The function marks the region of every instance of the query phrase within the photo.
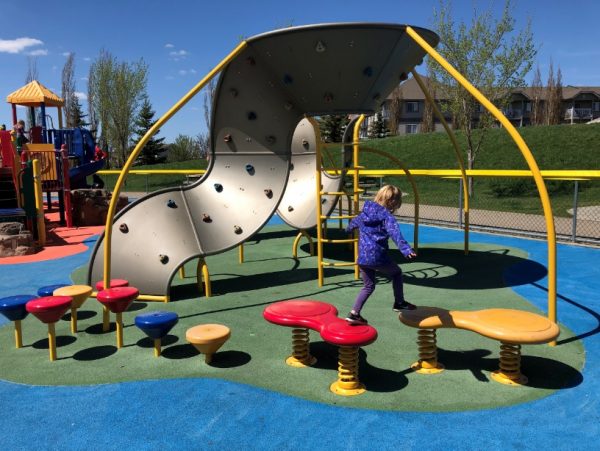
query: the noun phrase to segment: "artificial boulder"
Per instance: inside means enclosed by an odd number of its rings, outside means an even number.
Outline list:
[[[105,225],[107,214],[112,195],[108,190],[100,189],[78,189],[72,191],[73,225],[77,227],[86,226],[90,226]],[[117,212],[128,204],[128,200],[127,196],[119,196],[116,209]]]
[[[22,223],[18,222],[5,222],[0,224],[0,258],[4,257],[28,255],[36,252],[36,249],[32,234],[28,231]]]

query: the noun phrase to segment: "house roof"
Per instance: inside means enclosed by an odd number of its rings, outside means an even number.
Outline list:
[[[46,106],[51,106],[60,107],[64,105],[63,99],[51,91],[35,79],[16,91],[8,95],[6,99],[8,103],[26,106],[39,106],[43,103]]]
[[[414,78],[415,77],[411,77],[396,88],[387,99],[392,99],[395,93],[399,93],[404,101],[416,100],[414,101],[425,100],[425,96]],[[562,96],[563,100],[571,100],[582,94],[591,93],[600,98],[600,87],[590,87],[562,86]],[[536,95],[536,90],[539,90],[540,99],[546,99],[548,90],[546,87],[521,87],[513,89],[513,94],[521,94],[528,99],[533,99]],[[421,75],[419,76],[427,86],[428,81],[428,77]],[[443,98],[439,93],[435,93],[435,98],[439,100]]]

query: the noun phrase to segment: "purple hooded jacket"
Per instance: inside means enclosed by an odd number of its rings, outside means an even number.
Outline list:
[[[391,238],[401,252],[405,257],[414,251],[407,242],[402,235],[396,220],[392,214],[382,206],[372,201],[366,201],[360,214],[351,220],[345,231],[350,232],[357,228],[360,232],[359,241],[358,265],[379,266],[392,262],[388,255],[388,239]]]

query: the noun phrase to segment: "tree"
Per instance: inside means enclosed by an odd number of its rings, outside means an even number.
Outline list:
[[[92,65],[90,81],[94,106],[101,132],[100,141],[104,147],[108,145],[114,149],[113,157],[117,165],[122,166],[127,159],[130,148],[130,141],[137,112],[146,89],[147,67],[143,60],[132,63],[120,62],[104,49]]]
[[[385,122],[381,109],[376,112],[376,113],[373,117],[373,119],[370,123],[367,134],[369,139],[373,139],[384,138],[389,136],[389,131]]]
[[[66,126],[68,128],[72,128],[76,126],[73,122],[74,116],[74,111],[78,102],[75,92],[76,84],[75,86],[74,63],[74,53],[69,53],[69,54],[63,67],[61,83],[62,87],[61,93],[64,103],[63,107],[64,111]]]
[[[28,58],[28,69],[26,74],[25,83],[27,84],[33,81],[38,79],[37,58],[30,56]],[[35,122],[35,108],[27,108],[27,113],[26,117],[27,123],[27,128],[30,128]]]
[[[426,100],[424,107],[422,121],[418,130],[422,133],[429,133],[435,131],[434,118],[434,109],[430,102]],[[433,82],[432,81],[432,77],[429,76],[425,78],[424,82],[428,91],[433,99],[437,98],[436,97],[436,90]]]
[[[556,125],[561,123],[562,82],[562,75],[559,67],[555,78],[553,64],[551,60],[550,64],[547,85],[547,98],[545,112],[545,123],[548,125]],[[574,111],[571,111],[571,121],[573,121]]]
[[[79,98],[74,92],[71,101],[71,105],[72,105],[69,119],[70,127],[86,127],[90,124],[84,120],[87,116],[83,111]]]
[[[172,162],[178,162],[191,160],[200,158],[200,151],[198,141],[192,137],[180,134],[178,135],[173,143],[169,145],[167,161]]]
[[[512,89],[524,85],[524,77],[530,70],[537,51],[533,43],[530,20],[522,31],[515,31],[515,21],[511,14],[512,4],[511,0],[506,0],[501,17],[495,21],[490,11],[479,12],[475,9],[470,27],[463,23],[456,25],[452,16],[450,3],[440,0],[440,9],[434,11],[435,30],[440,37],[439,52],[464,76],[498,107],[503,108],[508,105]],[[447,100],[447,107],[452,116],[456,126],[464,131],[467,144],[466,153],[467,167],[472,170],[485,137],[485,131],[495,124],[494,120],[488,112],[481,112],[479,103],[443,69],[432,61],[427,60],[437,89]],[[473,194],[472,179],[469,179],[469,194]],[[479,128],[481,133],[473,134],[474,128]]]
[[[135,122],[134,133],[138,136],[134,139],[133,146],[134,146],[143,138],[148,131],[155,123],[154,116],[155,112],[152,110],[152,106],[146,94],[145,95],[136,120]],[[161,130],[157,130],[155,134],[147,142],[140,154],[141,160],[143,164],[154,164],[159,162],[165,149],[165,145],[163,144],[164,138],[155,138]]]
[[[390,100],[388,103],[388,118],[389,127],[391,134],[396,135],[398,132],[399,127],[402,116],[403,100],[403,96],[402,91],[399,86],[392,91]]]
[[[325,142],[342,142],[344,132],[349,122],[347,115],[327,115],[325,116],[321,116],[318,121],[322,140]]]
[[[532,82],[531,88],[532,86],[531,113],[531,125],[542,125],[544,118],[544,106],[542,98],[543,94],[543,88],[541,80],[541,75],[539,66],[537,66]]]

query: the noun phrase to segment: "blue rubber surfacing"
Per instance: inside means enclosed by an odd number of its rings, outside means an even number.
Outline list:
[[[0,399],[2,403],[0,446],[4,449],[77,449],[96,447],[119,449],[132,446],[136,449],[202,449],[216,447],[255,449],[414,449],[426,447],[430,449],[458,448],[463,449],[534,449],[551,446],[555,449],[572,449],[595,444],[600,432],[599,376],[600,372],[600,315],[598,264],[600,250],[575,246],[559,245],[558,250],[558,319],[582,338],[586,351],[586,364],[583,370],[583,382],[575,387],[558,391],[538,401],[502,408],[477,411],[442,413],[389,412],[346,408],[320,404],[249,386],[216,379],[183,379],[134,382],[91,386],[46,387],[22,385],[0,381]],[[89,252],[51,261],[0,267],[1,297],[30,292],[34,287],[68,281],[68,275],[77,267],[87,262]],[[547,251],[546,242],[472,233],[471,241],[517,247],[528,251],[530,260],[546,265]],[[547,307],[547,279],[541,279],[533,284],[513,286],[516,292],[544,311]],[[421,243],[462,241],[462,232],[428,227],[421,227]],[[519,267],[505,277],[518,277]],[[410,237],[411,228],[403,224],[403,231]]]

